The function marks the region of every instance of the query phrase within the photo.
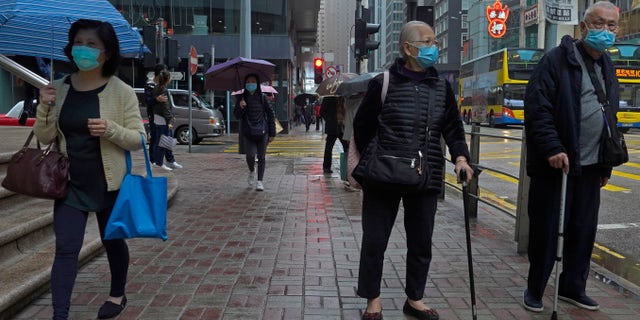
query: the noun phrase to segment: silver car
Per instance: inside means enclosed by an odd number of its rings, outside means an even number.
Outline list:
[[[221,110],[211,107],[196,94],[192,94],[192,127],[193,135],[192,144],[198,144],[205,138],[214,138],[225,134],[226,128]],[[175,121],[174,124],[174,136],[180,144],[188,144],[189,132],[188,128],[189,118],[189,110],[188,105],[189,95],[189,91],[178,89],[169,89],[169,100],[172,104]],[[144,90],[143,88],[134,88],[139,101],[139,106],[143,119],[147,118]]]

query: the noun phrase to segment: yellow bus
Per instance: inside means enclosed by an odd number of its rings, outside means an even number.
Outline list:
[[[619,110],[617,114],[618,121],[618,125],[624,133],[631,128],[640,128],[640,45],[636,44],[616,44],[612,47],[607,49],[615,67],[619,84],[620,98]]]
[[[524,48],[505,48],[472,60],[463,63],[460,70],[459,91],[459,103],[461,116],[466,123],[485,123],[492,127],[500,125],[517,124],[524,124],[524,97],[527,83],[532,71],[544,54],[544,49]]]

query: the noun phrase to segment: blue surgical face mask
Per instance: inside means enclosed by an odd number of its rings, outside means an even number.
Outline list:
[[[598,51],[603,51],[613,45],[615,40],[615,34],[606,29],[598,30],[600,29],[588,29],[588,31],[584,41],[590,47]]]
[[[433,66],[437,61],[439,52],[437,46],[433,45],[431,46],[425,46],[417,47],[419,52],[416,58],[417,62],[425,69]]]
[[[97,49],[85,46],[74,45],[71,52],[74,61],[78,68],[83,71],[87,71],[92,70],[99,66],[98,58],[101,51]]]
[[[257,90],[257,83],[246,83],[245,85],[245,89],[250,92],[253,92]]]

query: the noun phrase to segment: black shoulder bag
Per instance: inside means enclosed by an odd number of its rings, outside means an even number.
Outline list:
[[[592,83],[600,104],[605,125],[602,132],[600,140],[600,145],[598,159],[598,163],[602,165],[611,167],[618,166],[624,163],[628,162],[629,158],[626,143],[624,137],[615,124],[615,115],[611,115],[610,105],[606,98],[605,93],[597,76],[592,61],[586,61],[587,59],[583,59]],[[611,124],[615,125],[612,128]],[[607,114],[607,108],[609,111]]]

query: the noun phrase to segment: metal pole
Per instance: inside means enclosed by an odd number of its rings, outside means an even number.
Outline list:
[[[190,65],[189,63],[188,68],[189,69],[186,73],[188,77],[188,86],[189,96],[188,100],[189,106],[188,129],[188,152],[191,153],[192,145],[192,101],[192,94],[193,96],[192,89],[192,80],[193,76],[190,69]]]
[[[28,83],[39,89],[40,89],[49,83],[47,80],[26,68],[13,60],[9,58],[4,55],[0,54],[0,66],[1,66],[11,73],[22,79]]]
[[[157,56],[159,60],[159,63],[163,64],[165,63],[164,58],[165,54],[164,45],[164,28],[163,23],[164,25],[164,19],[162,18],[158,18],[157,22],[158,20],[157,26],[159,29],[158,35],[159,33],[158,45],[156,46],[157,50]]]
[[[480,127],[478,123],[473,123],[472,125],[470,147],[470,162],[473,164],[479,164],[480,142],[480,136],[477,134],[480,133]],[[469,193],[474,196],[469,198],[469,216],[472,218],[477,218],[477,214],[478,200],[479,192],[478,179],[472,179],[469,185]]]
[[[251,0],[241,0],[240,25],[240,56],[247,58],[252,58],[251,43]]]
[[[356,0],[356,20],[361,19],[362,19],[362,9],[361,0]],[[356,74],[360,74],[361,66],[361,61],[362,59],[354,55],[355,57],[355,70]],[[355,50],[355,41],[354,43],[354,52]]]

